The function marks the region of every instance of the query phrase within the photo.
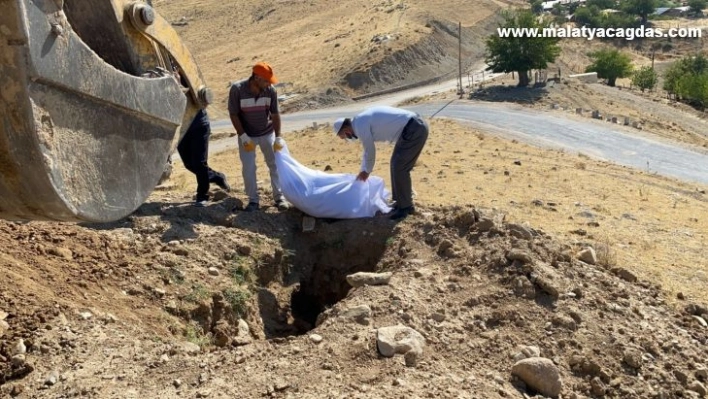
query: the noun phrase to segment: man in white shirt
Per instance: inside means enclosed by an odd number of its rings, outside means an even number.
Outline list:
[[[391,159],[391,176],[392,194],[395,206],[390,219],[397,220],[403,218],[415,212],[412,200],[412,186],[410,173],[414,166],[426,142],[429,132],[429,128],[426,122],[416,113],[403,109],[386,106],[375,106],[364,111],[352,118],[339,118],[333,123],[334,130],[338,137],[350,141],[359,140],[363,144],[364,152],[360,171],[356,180],[366,181],[373,170],[375,164],[376,152],[374,142],[391,142],[395,144]]]

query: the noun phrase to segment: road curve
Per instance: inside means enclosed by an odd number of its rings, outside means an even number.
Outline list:
[[[708,184],[708,155],[674,144],[663,142],[632,133],[630,129],[604,122],[559,117],[548,112],[535,111],[514,105],[455,100],[447,103],[431,103],[402,107],[414,111],[428,118],[451,118],[493,134],[513,138],[533,145],[581,153],[591,157],[690,182]],[[371,105],[378,104],[395,104],[395,102],[380,100],[340,107],[282,115],[284,133],[302,129],[316,123],[329,123],[341,116],[351,116]],[[216,141],[209,146],[214,153],[235,147],[235,139]],[[214,121],[213,126],[229,126],[229,121]]]
[[[447,117],[474,126],[484,131],[516,139],[534,145],[582,153],[595,158],[687,181],[708,184],[708,158],[706,154],[676,144],[658,141],[624,127],[590,119],[564,118],[548,112],[533,111],[517,105],[456,100],[448,103],[434,103],[413,105],[405,108],[413,110],[425,117]],[[407,99],[457,88],[458,80],[450,80],[445,82],[407,90],[337,107],[281,115],[284,133],[303,129],[316,123],[330,123],[340,116],[352,116],[368,107],[375,105],[395,105]],[[218,140],[210,144],[210,152],[218,152],[235,147],[236,140]],[[500,74],[483,73],[484,64],[475,65],[476,71],[472,77],[475,82],[490,79]],[[230,120],[213,120],[212,128],[232,129]]]
[[[686,181],[708,184],[708,155],[681,145],[658,140],[632,132],[632,128],[624,127],[594,120],[582,120],[557,116],[549,112],[541,112],[507,105],[480,103],[465,101],[455,101],[441,109],[441,104],[427,104],[409,108],[427,117],[437,112],[436,117],[446,117],[475,126],[482,130],[513,138],[534,145],[562,149],[572,152],[582,153],[591,157]]]

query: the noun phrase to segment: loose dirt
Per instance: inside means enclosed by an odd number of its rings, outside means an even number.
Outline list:
[[[413,174],[417,213],[397,224],[382,216],[358,220],[317,220],[314,232],[302,232],[303,215],[295,209],[280,213],[271,205],[267,168],[258,156],[264,209],[256,214],[239,211],[245,200],[238,157],[233,150],[211,156],[210,166],[226,173],[234,189],[230,193],[214,188],[208,208],[192,208],[195,178],[176,163],[173,174],[133,215],[111,224],[0,222],[0,397],[37,398],[91,397],[96,398],[525,398],[529,397],[596,398],[705,398],[708,362],[707,188],[595,160],[583,155],[537,148],[507,140],[442,119],[432,119],[430,138]],[[270,60],[283,82],[294,82],[292,91],[323,97],[310,105],[344,100],[352,93],[341,83],[349,71],[386,65],[387,56],[431,33],[434,19],[452,27],[459,17],[467,28],[513,2],[336,2],[307,2],[261,2],[153,1],[185,36],[222,101],[228,81],[245,76],[255,60]],[[543,112],[569,115],[577,107],[624,114],[642,121],[644,133],[700,148],[705,146],[701,114],[657,100],[660,96],[573,82],[509,95],[510,76],[485,85],[486,100],[522,102]],[[285,137],[295,159],[315,169],[357,173],[362,148],[336,140],[328,127],[292,132]],[[353,287],[346,277],[359,272],[388,273],[378,277],[388,283]],[[380,145],[375,173],[388,181],[390,146]],[[370,52],[376,35],[392,35],[391,49]],[[567,53],[564,70],[585,62],[577,48]],[[389,326],[399,346],[392,357],[384,338]],[[384,78],[370,81],[361,91],[385,87]],[[412,101],[455,96],[452,92]]]

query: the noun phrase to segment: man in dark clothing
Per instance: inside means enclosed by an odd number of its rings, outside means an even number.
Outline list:
[[[223,173],[212,170],[208,165],[208,145],[211,132],[209,119],[205,109],[201,109],[197,114],[177,148],[185,168],[196,175],[197,183],[197,192],[195,206],[200,207],[205,207],[208,202],[209,196],[208,192],[210,183],[214,183],[226,191],[230,191],[230,187]]]

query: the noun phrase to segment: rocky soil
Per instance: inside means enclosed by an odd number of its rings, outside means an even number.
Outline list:
[[[0,396],[24,398],[179,398],[190,397],[391,398],[408,397],[487,398],[559,397],[566,398],[700,398],[706,395],[708,360],[708,306],[687,299],[671,307],[660,287],[620,266],[603,267],[601,247],[592,241],[564,245],[533,226],[511,223],[502,212],[469,206],[425,208],[399,224],[382,217],[364,220],[318,220],[314,232],[302,233],[300,212],[293,210],[281,214],[271,208],[260,214],[231,213],[235,199],[225,196],[202,213],[169,195],[144,206],[132,217],[108,226],[1,222],[0,243],[3,249],[0,302]]]

